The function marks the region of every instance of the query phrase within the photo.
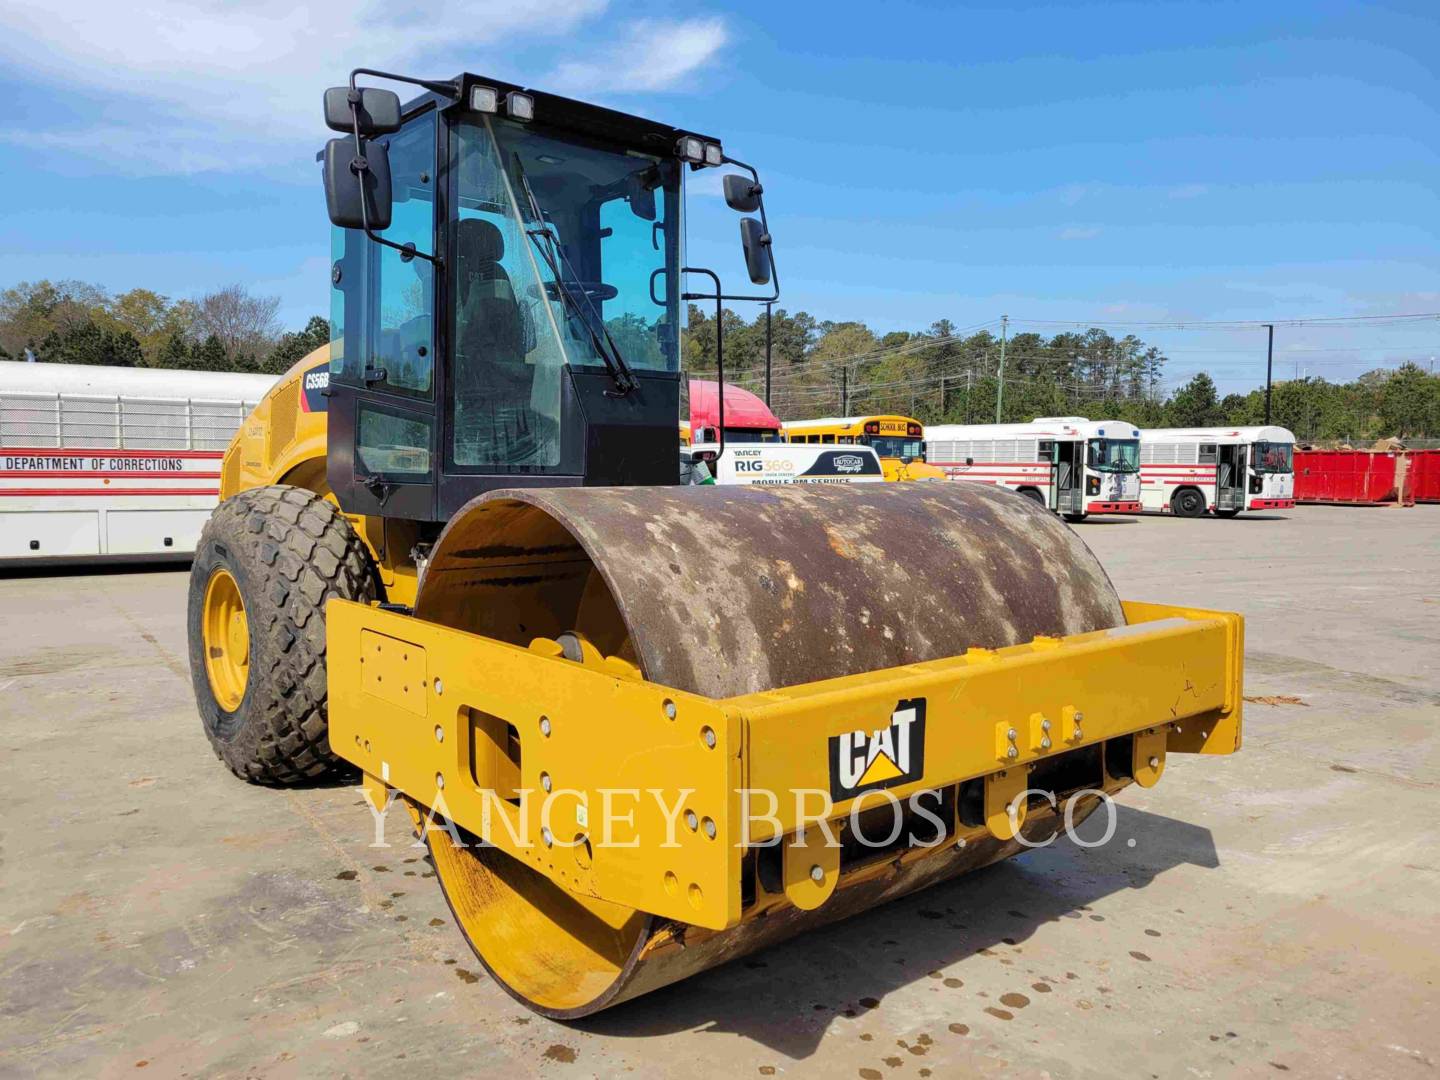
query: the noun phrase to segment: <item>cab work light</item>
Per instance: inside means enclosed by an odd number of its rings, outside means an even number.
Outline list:
[[[490,87],[477,85],[471,87],[469,106],[474,111],[488,113],[498,113],[499,101],[497,89]]]
[[[511,118],[518,121],[527,122],[534,119],[534,99],[528,94],[512,90],[506,97],[506,111]]]
[[[704,161],[707,166],[720,166],[723,162],[723,152],[721,146],[715,143],[706,143],[704,146]]]
[[[693,136],[684,136],[679,139],[676,149],[677,156],[698,165],[703,164],[705,157],[705,151],[703,141]]]

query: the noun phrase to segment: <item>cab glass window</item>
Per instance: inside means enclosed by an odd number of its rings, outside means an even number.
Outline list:
[[[427,259],[407,257],[406,253],[384,245],[370,245],[376,262],[372,312],[373,358],[371,376],[377,389],[424,397],[432,394],[434,267]],[[408,122],[402,130],[389,138],[389,157],[394,202],[391,227],[378,235],[399,245],[413,244],[418,251],[434,251],[435,113],[431,111]]]
[[[384,477],[429,476],[431,461],[431,424],[428,418],[391,411],[379,406],[360,405],[356,446],[357,474]]]

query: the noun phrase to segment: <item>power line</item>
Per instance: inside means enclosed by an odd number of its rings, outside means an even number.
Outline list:
[[[1440,320],[1440,312],[1404,314],[1303,317],[1289,319],[1249,320],[1189,320],[1155,321],[1056,320],[1015,317],[1010,321],[1036,325],[1067,326],[1092,328],[1109,327],[1139,327],[1155,329],[1164,328],[1181,330],[1196,329],[1262,329],[1269,325],[1289,327],[1328,324],[1422,321]]]

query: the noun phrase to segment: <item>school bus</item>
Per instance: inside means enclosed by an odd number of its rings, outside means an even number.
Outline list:
[[[925,458],[924,428],[916,419],[898,415],[872,415],[841,418],[822,418],[784,422],[782,429],[786,441],[796,443],[869,445],[880,457],[886,481],[945,480],[944,471],[927,464]]]

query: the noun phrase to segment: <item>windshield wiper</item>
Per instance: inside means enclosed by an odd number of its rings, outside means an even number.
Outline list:
[[[586,296],[586,304],[594,320],[587,317],[567,284],[560,266],[561,261],[571,270],[571,277],[578,285],[579,280],[552,231],[548,226],[517,153],[515,160],[517,174],[538,228],[525,230],[554,277],[556,290],[567,309],[584,327],[596,354],[600,357],[616,387],[616,394],[622,396],[636,389],[638,384],[600,316]],[[595,323],[599,323],[599,333],[595,327]]]

